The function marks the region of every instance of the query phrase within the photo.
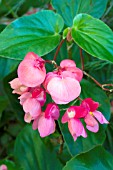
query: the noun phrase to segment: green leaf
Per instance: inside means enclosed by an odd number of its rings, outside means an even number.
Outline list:
[[[14,169],[19,170],[23,170],[21,169],[14,164],[15,163],[9,160],[5,159],[4,160],[0,160],[0,165],[4,164],[5,165],[7,166],[8,170],[16,170]]]
[[[17,66],[19,63],[19,61],[10,59],[2,58],[1,56],[0,61],[0,80],[1,80],[10,73],[15,70]]]
[[[99,169],[106,170],[113,170],[113,157],[100,146],[97,147],[90,151],[86,153],[80,155],[71,159],[66,165],[63,169],[64,170],[101,170]]]
[[[22,107],[19,102],[18,97],[18,95],[14,94],[12,94],[12,90],[10,86],[9,82],[15,78],[16,76],[15,72],[13,72],[11,73],[5,77],[3,81],[3,85],[4,91],[9,101],[10,107],[12,108],[10,108],[15,114],[16,117],[17,115],[17,119],[21,121],[23,123],[24,122],[23,118],[24,114]]]
[[[20,60],[23,59],[26,54],[27,53],[31,51],[35,52],[36,53],[40,56],[44,55],[48,53],[54,49],[58,44],[60,40],[60,36],[59,34],[61,31],[64,25],[63,20],[60,15],[53,13],[55,12],[44,10],[42,11],[37,13],[29,16],[25,16],[16,20],[6,27],[0,36],[0,55],[3,57]]]
[[[105,125],[98,125],[100,126],[99,131],[98,133],[94,133],[89,131],[85,128],[87,132],[88,136],[87,138],[79,137],[74,143],[74,141],[68,129],[67,124],[61,124],[61,121],[59,121],[59,124],[65,141],[67,145],[69,151],[72,156],[75,155],[80,154],[84,152],[86,152],[90,150],[98,145],[102,145],[105,139]],[[82,99],[90,97],[95,101],[99,102],[101,106],[100,105],[99,109],[103,114],[106,118],[108,121],[110,117],[110,105],[109,100],[107,96],[104,91],[97,87],[93,84],[89,82],[86,80],[82,80],[81,85],[82,89],[81,96],[80,96]]]
[[[24,170],[56,170],[60,170],[62,169],[62,165],[61,164],[57,158],[55,152],[48,150],[42,141],[37,131],[32,130],[31,126],[26,126],[19,135],[16,140],[15,147],[15,156],[18,161],[18,162],[23,169]]]
[[[91,54],[91,55],[104,60],[108,60],[113,62],[113,34],[110,28],[105,24],[101,21],[90,16],[91,15],[83,14],[78,14],[74,19],[73,23],[72,32],[72,36],[74,41],[82,48],[88,53]]]
[[[7,99],[3,96],[0,96],[0,119],[1,121],[2,113],[6,107],[8,103]]]
[[[53,6],[56,10],[63,18],[65,22],[66,25],[68,26],[72,26],[73,20],[73,19],[77,14],[82,13],[86,13],[91,15],[97,18],[100,18],[103,14],[106,8],[108,0],[98,0],[100,1],[96,0],[59,0],[61,1],[57,0],[52,0],[52,4]]]

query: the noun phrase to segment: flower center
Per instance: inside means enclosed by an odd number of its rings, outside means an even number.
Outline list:
[[[93,112],[89,112],[90,115],[93,116]]]
[[[39,61],[37,58],[35,61],[34,67],[40,69],[42,69],[44,65],[44,62],[43,61]]]
[[[72,111],[68,112],[68,117],[70,118],[74,118],[74,117],[76,113],[75,111]]]

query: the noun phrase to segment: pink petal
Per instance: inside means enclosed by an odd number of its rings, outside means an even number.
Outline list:
[[[49,82],[47,86],[47,90],[48,90],[53,100],[58,104],[63,104],[68,103],[76,98],[80,95],[81,89],[80,85],[78,81],[74,79],[69,77],[63,78],[62,79],[57,77],[53,78],[49,81]]]
[[[41,108],[40,104],[36,99],[32,98],[28,98],[23,104],[23,111],[24,109],[25,113],[29,113],[33,118],[35,118],[41,114]]]
[[[87,124],[86,128],[90,131],[95,133],[98,132],[99,128],[98,122],[97,124],[93,126],[88,126]]]
[[[64,75],[65,75],[65,78],[67,73],[67,76],[72,77],[79,81],[79,83],[82,79],[83,75],[82,69],[81,71],[80,69],[75,67],[76,68],[72,67],[70,68],[66,68],[66,70],[61,73]],[[70,74],[70,75],[69,76],[69,74]]]
[[[59,77],[58,76],[57,74],[53,72],[50,72],[46,74],[46,78],[43,84],[43,85],[47,92],[47,86],[50,80],[55,77]]]
[[[84,126],[82,132],[81,137],[82,135],[85,139],[87,136],[87,134],[84,128]]]
[[[76,67],[76,65],[74,61],[69,59],[64,59],[66,60],[62,60],[60,64],[60,65],[62,68],[67,67]]]
[[[34,119],[32,126],[33,130],[39,129],[38,128],[38,122],[40,115],[38,118]]]
[[[79,119],[70,119],[68,122],[68,127],[70,132],[74,139],[74,142],[77,138],[78,137],[80,136],[87,137],[87,135],[85,131],[84,127],[80,121]]]
[[[30,123],[32,119],[32,117],[29,113],[25,113],[24,120],[25,122]]]
[[[6,165],[2,164],[0,167],[0,170],[8,170]]]
[[[21,95],[18,99],[20,99],[20,103],[22,106],[25,101],[26,100],[32,96],[30,92],[25,92],[25,93]]]
[[[51,116],[49,119],[45,118],[45,116],[40,116],[39,120],[38,121],[38,129],[41,137],[44,137],[49,135],[55,132],[55,122],[53,118],[52,120]]]
[[[22,84],[19,79],[20,78],[16,78],[11,81],[9,83],[12,89],[18,89]]]
[[[59,116],[59,107],[54,103],[49,103],[46,108],[45,113],[45,118],[47,118],[51,117],[55,120],[58,120]]]
[[[94,117],[92,115],[88,114],[87,114],[84,120],[85,122],[88,126],[92,126],[92,127],[96,125],[97,123],[98,125],[98,123]]]
[[[78,119],[80,118],[84,118],[88,113],[88,110],[85,108],[81,106],[71,106],[67,109],[67,113],[68,112],[74,111],[75,112],[75,116],[74,117]]]
[[[109,123],[105,118],[101,112],[99,111],[94,111],[93,113],[97,120],[102,124],[105,124],[103,123],[108,124]]]
[[[11,81],[9,83],[12,89],[14,89],[12,93],[15,94],[15,93],[20,95],[24,93],[25,92],[27,92],[29,88],[24,85],[22,85],[22,84],[19,79],[20,78],[16,78]]]
[[[40,67],[39,63],[40,65],[39,61],[31,59],[26,59],[24,60],[20,63],[20,64],[18,68],[18,75],[19,79],[22,83],[23,84],[29,87],[34,87],[40,85],[42,83],[43,83],[44,80],[46,75],[46,71],[44,65],[41,67]]]
[[[46,93],[43,88],[39,87],[37,87],[33,89],[32,93],[32,97],[37,99],[39,102],[42,107],[45,103],[46,101]]]
[[[69,117],[68,116],[67,111],[66,111],[61,120],[62,123],[65,123],[69,121]]]
[[[87,115],[84,120],[87,125],[86,126],[86,127],[89,131],[96,132],[94,133],[98,132],[99,128],[98,122],[96,120],[92,115],[88,114]]]
[[[37,59],[37,57],[40,57],[38,55],[33,52],[29,52],[29,54],[28,52],[24,59]]]
[[[81,81],[83,77],[83,73],[82,70],[81,70],[78,68],[70,68],[72,69],[67,69],[72,72],[76,80],[78,80],[80,82]]]
[[[87,98],[83,100],[82,103],[83,105],[84,103],[84,102],[88,104],[90,108],[90,111],[93,112],[99,107],[99,103],[94,101],[90,98]]]

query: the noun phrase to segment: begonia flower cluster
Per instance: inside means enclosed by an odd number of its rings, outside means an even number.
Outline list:
[[[66,59],[61,61],[60,65],[52,72],[46,73],[45,65],[46,61],[33,52],[29,52],[25,57],[23,61],[19,64],[17,73],[18,77],[9,82],[14,93],[20,95],[18,99],[19,99],[25,113],[24,118],[25,122],[29,123],[33,122],[32,126],[34,130],[38,129],[41,137],[47,136],[55,132],[56,125],[55,121],[59,119],[60,111],[58,104],[67,104],[76,99],[80,95],[81,91],[80,81],[82,80],[83,75],[82,71],[78,68],[73,60]],[[68,127],[71,134],[75,141],[79,136],[87,137],[87,134],[81,120],[82,118],[86,124],[86,128],[91,131],[96,133],[99,129],[99,126],[97,120],[102,124],[108,122],[102,114],[101,112],[97,111],[98,107],[99,107],[99,103],[94,101],[90,98],[86,98],[88,99],[83,100],[80,106],[72,106],[67,109],[61,120],[62,124],[68,122]],[[47,92],[50,95],[53,101],[52,103],[47,104],[45,111],[42,109],[46,102],[46,96]]]

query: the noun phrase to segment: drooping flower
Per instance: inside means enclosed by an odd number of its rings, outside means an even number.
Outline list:
[[[82,124],[80,120],[80,118],[84,118],[87,114],[87,110],[80,106],[72,106],[68,108],[63,116],[61,121],[63,122],[61,123],[65,123],[68,122],[68,127],[71,134],[75,142],[76,140],[79,136],[83,136],[85,139],[87,136],[87,135],[83,125]]]
[[[23,110],[25,111],[25,115],[24,118],[25,122],[29,123],[36,118],[41,114],[41,106],[43,106],[46,100],[46,94],[43,88],[39,87],[37,87],[32,89],[31,88],[31,92],[27,92],[22,95],[19,97],[20,101],[20,104],[23,105]]]
[[[109,123],[105,118],[101,112],[97,110],[99,106],[99,103],[94,101],[90,98],[87,98],[83,100],[81,104],[82,107],[87,107],[88,113],[85,117],[84,120],[86,124],[86,127],[89,131],[96,132],[94,133],[98,132],[99,129],[98,120],[101,124],[105,124],[103,123],[107,124]]]
[[[16,78],[11,81],[9,83],[12,89],[14,89],[12,93],[14,93],[15,95],[15,93],[20,95],[28,91],[30,89],[24,85],[20,82],[19,78]]]
[[[81,80],[82,76],[82,71],[80,69],[76,68],[76,65],[74,61],[70,60],[63,60],[61,63],[60,68],[57,70],[53,72],[48,73],[45,80],[44,85],[44,86],[46,90],[51,96],[55,103],[60,104],[66,104],[78,97],[80,95],[81,89],[79,82]]]
[[[2,164],[0,167],[0,170],[8,170],[6,165]]]
[[[41,137],[44,137],[49,135],[55,132],[55,126],[56,128],[55,120],[58,120],[59,114],[59,109],[57,105],[53,103],[49,103],[51,104],[48,104],[46,109],[44,113],[43,111],[42,114],[34,120],[33,124],[33,128],[34,130],[38,129],[39,132]]]
[[[41,82],[42,84],[44,80],[46,75],[45,63],[43,59],[34,53],[33,52],[29,52],[25,57],[23,61],[19,64],[18,71],[18,75],[19,79],[22,83],[23,84],[26,86],[31,87],[35,87],[41,84]]]

